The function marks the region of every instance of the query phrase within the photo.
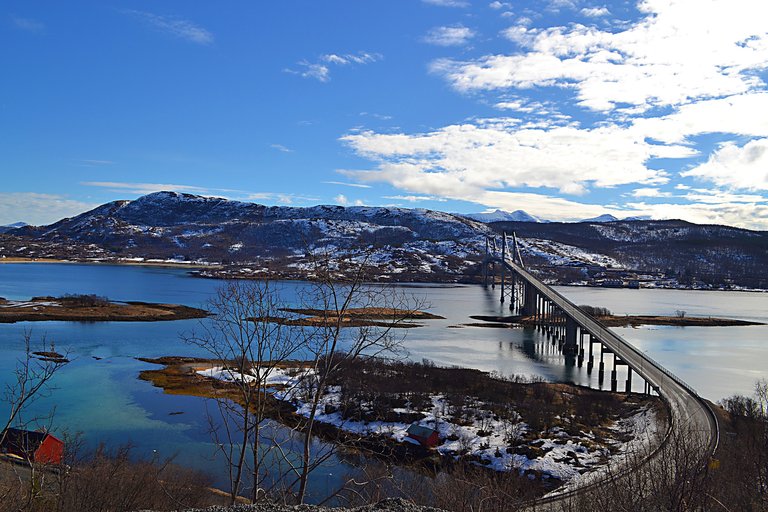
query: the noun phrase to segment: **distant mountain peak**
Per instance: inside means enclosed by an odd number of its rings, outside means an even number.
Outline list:
[[[599,216],[591,218],[581,220],[580,222],[593,222],[598,223],[611,222],[615,222],[619,220],[618,218],[610,214],[604,214]]]
[[[16,229],[23,228],[27,226],[29,226],[30,225],[24,222],[16,222],[16,223],[5,225],[0,225],[0,233],[5,233]]]
[[[499,209],[494,210],[496,211],[477,213],[463,214],[463,216],[477,221],[486,223],[495,222],[531,222],[540,223],[545,221],[528,213],[522,210],[517,210],[513,212],[509,212]]]

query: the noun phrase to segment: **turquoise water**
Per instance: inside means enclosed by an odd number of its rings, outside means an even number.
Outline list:
[[[199,319],[171,322],[107,322],[103,323],[49,322],[0,324],[0,372],[6,384],[23,347],[24,334],[29,332],[36,343],[54,341],[57,351],[67,351],[72,362],[56,376],[52,395],[34,404],[28,415],[43,415],[55,407],[52,425],[58,431],[82,431],[89,446],[102,441],[112,445],[131,441],[138,454],[177,455],[177,462],[219,474],[222,463],[212,458],[213,448],[207,433],[206,400],[166,394],[137,378],[139,371],[153,367],[135,358],[171,355],[205,355],[200,349],[181,342],[180,335],[199,328]],[[411,359],[427,358],[443,365],[468,366],[504,374],[520,374],[599,387],[595,376],[568,362],[533,329],[498,329],[457,326],[471,322],[470,314],[508,314],[495,293],[480,286],[403,285],[398,290],[430,305],[427,309],[447,319],[429,321],[425,327],[407,330],[404,345]],[[734,393],[750,393],[757,378],[768,378],[768,326],[747,327],[709,327],[617,329],[620,334],[688,382],[704,396],[716,400]],[[202,307],[222,282],[190,277],[185,269],[98,265],[49,264],[1,264],[0,269],[0,296],[12,299],[27,299],[32,296],[90,292],[117,300],[134,300],[177,303]],[[768,322],[768,294],[756,293],[562,288],[558,289],[576,303],[607,307],[615,313],[672,314],[679,308],[689,315],[732,317]],[[321,489],[339,482],[345,472],[354,468],[334,459],[326,469],[315,474],[315,485]],[[305,283],[277,283],[285,300],[293,303]],[[642,390],[642,382],[635,382],[635,389]]]

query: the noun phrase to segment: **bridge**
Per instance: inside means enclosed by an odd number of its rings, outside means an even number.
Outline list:
[[[718,420],[711,408],[690,386],[645,354],[536,277],[525,268],[516,238],[513,233],[511,248],[507,237],[504,233],[499,242],[495,237],[486,239],[486,252],[483,262],[483,274],[485,285],[500,286],[502,303],[509,301],[509,310],[520,315],[549,338],[565,356],[569,356],[581,366],[586,358],[588,375],[593,372],[597,363],[598,378],[601,385],[606,375],[605,354],[611,354],[610,391],[632,393],[633,374],[643,380],[643,393],[659,395],[668,408],[670,419],[670,430],[699,433],[706,447],[701,455],[701,464],[706,464],[715,453],[719,442]],[[626,378],[623,383],[618,383],[617,366],[627,366]]]

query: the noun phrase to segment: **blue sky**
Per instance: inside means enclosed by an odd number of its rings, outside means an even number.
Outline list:
[[[551,220],[572,220],[610,213],[619,218],[640,215],[768,229],[768,4],[763,0],[647,0],[642,2],[421,0],[233,2],[153,1],[9,1],[0,6],[0,224],[15,222],[48,223],[111,200],[131,199],[156,190],[172,190],[280,205],[344,204],[392,205],[468,213],[493,209],[522,210]]]

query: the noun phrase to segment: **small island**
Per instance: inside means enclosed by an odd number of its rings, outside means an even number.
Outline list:
[[[722,327],[764,325],[760,322],[744,320],[712,317],[698,317],[688,316],[683,312],[677,312],[674,316],[654,315],[615,315],[605,308],[586,306],[578,306],[584,312],[590,315],[606,327],[635,327],[647,325],[684,327],[689,326],[703,327],[708,326]],[[489,327],[532,326],[537,324],[537,319],[530,316],[515,315],[503,316],[473,315],[469,317],[484,323],[470,323],[460,325],[464,327]]]
[[[78,321],[82,322],[113,321],[166,321],[208,317],[209,313],[204,310],[187,306],[172,304],[161,304],[142,302],[120,302],[94,295],[66,295],[59,297],[44,296],[34,297],[27,301],[8,300],[0,297],[0,323],[13,323],[23,321]]]
[[[424,326],[410,321],[415,320],[445,319],[443,317],[423,311],[392,308],[374,307],[362,307],[360,308],[349,308],[340,313],[334,310],[283,308],[280,310],[286,313],[301,316],[295,317],[280,317],[272,316],[268,317],[250,318],[254,321],[271,322],[286,325],[313,327],[319,327],[334,326],[338,324],[342,327],[373,327],[396,328],[412,328]]]

